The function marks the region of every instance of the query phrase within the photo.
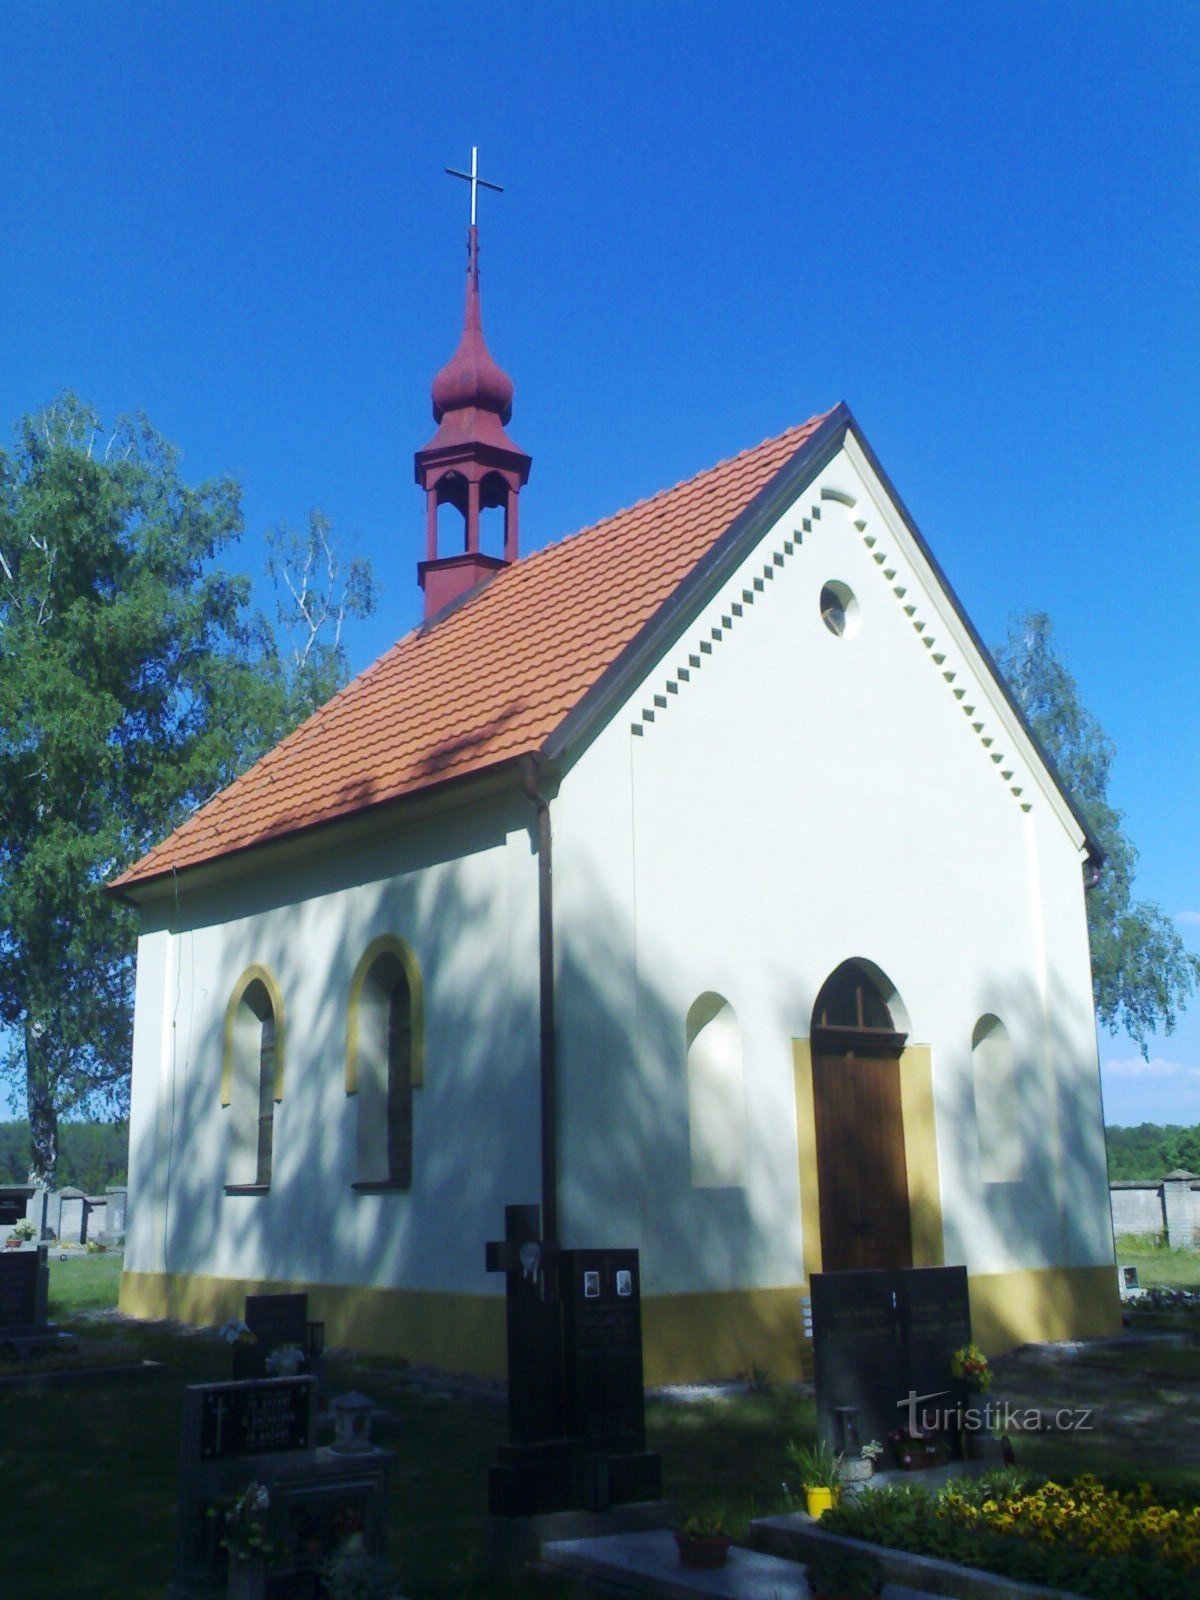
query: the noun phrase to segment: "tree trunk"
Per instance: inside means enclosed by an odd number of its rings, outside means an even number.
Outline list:
[[[57,1189],[58,1121],[54,1092],[54,1080],[49,1054],[42,1040],[43,1028],[35,1021],[27,1020],[25,1028],[26,1078],[26,1095],[30,1132],[30,1159],[29,1182],[50,1189]]]

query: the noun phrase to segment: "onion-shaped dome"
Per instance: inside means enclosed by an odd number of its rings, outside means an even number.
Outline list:
[[[496,414],[505,425],[511,418],[514,387],[511,379],[489,354],[481,328],[477,272],[471,271],[468,275],[464,331],[452,359],[436,374],[431,392],[434,420],[440,424],[446,412],[473,408]]]

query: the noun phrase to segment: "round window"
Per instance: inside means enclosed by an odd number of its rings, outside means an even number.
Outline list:
[[[825,625],[835,636],[852,636],[857,630],[859,623],[859,605],[852,591],[843,582],[831,580],[823,586],[820,596],[820,614]]]

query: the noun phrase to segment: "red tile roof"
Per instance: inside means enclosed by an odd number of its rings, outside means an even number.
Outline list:
[[[258,762],[116,880],[111,887],[124,889],[407,796],[448,780],[467,777],[539,749],[752,501],[832,414],[826,413],[513,564],[435,623],[408,634]]]

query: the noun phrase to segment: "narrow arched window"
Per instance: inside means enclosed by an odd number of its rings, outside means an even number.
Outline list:
[[[419,975],[413,955],[399,940],[376,941],[360,962],[351,985],[346,1081],[347,1093],[356,1098],[354,1182],[359,1186],[410,1187],[413,1173],[413,1090],[421,1081],[421,997]]]
[[[701,995],[689,1009],[686,1025],[691,1174],[693,1187],[735,1187],[745,1182],[745,1095],[740,1030],[733,1007],[720,995],[710,992]]]
[[[226,1015],[224,1060],[222,1074],[222,1103],[229,1109],[228,1160],[228,1184],[236,1188],[266,1188],[271,1183],[275,1103],[282,1097],[282,1019],[278,993],[265,969],[250,969],[236,987]]]
[[[984,1182],[1011,1182],[1022,1177],[1023,1143],[1021,1135],[1021,1115],[1012,1040],[1003,1022],[993,1014],[985,1014],[977,1023],[972,1034],[972,1060],[980,1168],[980,1175]]]

